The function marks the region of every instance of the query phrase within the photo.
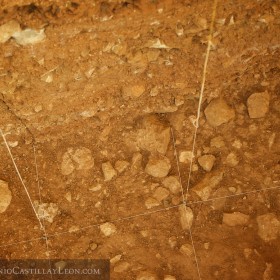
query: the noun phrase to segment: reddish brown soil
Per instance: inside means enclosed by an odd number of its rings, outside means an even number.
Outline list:
[[[4,143],[0,142],[0,179],[8,183],[13,198],[6,211],[0,214],[1,258],[66,258],[121,259],[111,263],[111,279],[175,279],[179,280],[196,279],[251,279],[280,280],[280,194],[279,183],[280,43],[280,6],[278,1],[235,0],[218,2],[196,143],[191,176],[188,184],[190,161],[177,160],[183,151],[192,151],[194,128],[193,121],[197,113],[213,6],[213,1],[74,1],[15,1],[1,0],[0,25],[14,19],[24,28],[45,29],[46,39],[38,44],[21,46],[12,39],[0,45],[0,126],[11,146],[12,153],[33,201],[55,204],[58,210],[52,222],[44,221],[48,238],[49,253],[36,218]],[[168,158],[171,166],[168,175],[182,180],[183,192],[172,192],[163,185],[164,177],[159,178],[148,175],[146,167],[151,155]],[[217,98],[224,100],[234,116],[220,125],[214,127],[204,111]],[[268,111],[261,118],[251,118],[247,100],[253,94],[266,92],[269,97]],[[116,161],[128,161],[127,168],[109,180],[104,180],[102,164],[109,161],[116,169]],[[75,151],[89,149],[94,162],[94,167],[82,157],[82,167],[73,159]],[[206,154],[215,156],[214,167],[209,172],[203,169],[197,158]],[[106,237],[98,227],[105,222],[111,222],[117,230],[111,235]],[[185,227],[183,202],[194,215],[190,228]],[[63,172],[63,161],[68,153],[74,168],[68,175]],[[244,213],[245,221],[230,217],[234,225],[225,222],[225,213]],[[269,214],[271,219],[263,226],[267,239],[261,233],[260,216]],[[199,193],[199,188],[208,187],[219,176],[210,193],[203,197]],[[166,197],[160,200],[154,192],[160,187],[168,190]],[[37,159],[40,190],[39,196],[34,155]],[[146,207],[150,198],[159,202],[153,207]],[[169,48],[154,48],[152,44],[160,42]],[[189,253],[183,250],[184,243],[193,249]],[[150,278],[141,278],[141,273],[150,273]],[[217,110],[215,118],[225,113]]]

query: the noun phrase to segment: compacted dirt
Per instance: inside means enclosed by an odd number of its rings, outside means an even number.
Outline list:
[[[280,109],[280,6],[278,1],[231,0],[223,1],[190,1],[59,1],[1,0],[0,20],[0,127],[6,139],[37,214],[45,229],[45,233],[40,228],[39,222],[13,164],[3,139],[0,143],[0,197],[1,259],[111,259],[111,279],[164,280],[211,279],[280,279],[279,261],[280,257],[279,119]],[[196,120],[209,38],[211,38],[209,57],[198,126]],[[26,28],[41,32],[38,42],[22,43],[18,37]],[[18,31],[3,39],[7,24]],[[211,30],[213,8],[215,16]]]

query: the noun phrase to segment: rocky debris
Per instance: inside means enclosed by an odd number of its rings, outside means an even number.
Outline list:
[[[140,127],[137,132],[137,136],[136,140],[138,148],[154,153],[158,152],[165,155],[170,141],[170,128],[160,120],[157,116],[153,115],[148,115],[143,118],[140,122]]]
[[[192,227],[193,219],[194,217],[193,212],[191,208],[184,205],[180,205],[182,206],[179,206],[179,210],[180,218],[181,225],[183,230],[188,230]]]
[[[124,86],[122,90],[122,94],[123,98],[137,98],[141,96],[145,91],[145,86],[143,85],[131,85],[127,86]]]
[[[223,213],[223,223],[229,226],[234,227],[232,226],[237,226],[246,225],[248,223],[249,219],[249,215],[244,214],[239,212],[234,212],[232,213]]]
[[[68,229],[69,234],[70,233],[76,232],[80,230],[80,227],[78,226],[74,226],[76,225],[72,226]]]
[[[110,263],[113,265],[121,260],[122,256],[123,255],[119,254],[110,259]]]
[[[190,163],[193,157],[194,157],[192,151],[182,151],[181,153],[180,151],[179,158],[179,162],[184,163]]]
[[[235,117],[235,112],[224,100],[220,98],[215,98],[217,99],[212,100],[206,108],[204,112],[208,123],[212,126],[216,127],[228,122]]]
[[[277,239],[277,238],[280,234],[280,221],[279,221],[274,213],[269,213],[257,217],[258,229],[258,233],[261,238],[266,242],[268,242]]]
[[[250,118],[261,118],[265,117],[265,116],[269,110],[270,95],[267,91],[266,92],[256,93],[252,94],[247,100],[248,113],[249,113]]]
[[[57,204],[53,203],[39,203],[38,201],[34,201],[34,207],[39,218],[47,221],[50,223],[52,223],[55,217],[60,213]]]
[[[105,223],[101,225],[100,224],[100,229],[103,234],[108,237],[109,236],[110,236],[116,232],[116,230],[117,230],[115,225],[111,223],[107,222]]]
[[[170,190],[170,192],[174,194],[178,194],[181,193],[181,185],[178,179],[174,176],[168,176],[170,177],[166,177],[163,181],[163,185]]]
[[[125,261],[118,263],[114,268],[114,272],[119,273],[121,273],[128,270],[130,266],[131,265],[127,262],[123,262]]]
[[[176,280],[176,277],[171,275],[164,275],[164,280]]]
[[[158,280],[158,279],[157,275],[151,272],[145,271],[141,271],[143,272],[140,272],[136,278],[136,280]]]
[[[149,160],[145,168],[145,172],[150,175],[157,178],[162,178],[168,175],[169,172],[171,168],[171,166],[170,162],[168,158],[162,155],[158,154],[151,154],[149,158]]]
[[[70,192],[67,192],[64,197],[65,197],[66,200],[71,203],[72,201],[72,196]]]
[[[115,165],[115,169],[120,173],[124,172],[127,168],[129,166],[129,162],[123,160],[120,160],[116,161]]]
[[[170,193],[167,189],[162,187],[158,187],[155,191],[153,195],[153,196],[156,200],[160,202],[164,200],[168,197]]]
[[[28,28],[24,30],[14,33],[12,37],[16,40],[17,43],[24,46],[27,45],[32,44],[36,44],[44,40],[46,36],[44,32],[44,29],[42,29],[38,31]]]
[[[226,158],[226,164],[231,167],[234,167],[238,165],[239,161],[237,155],[234,153],[230,153]]]
[[[14,20],[12,20],[0,26],[0,43],[4,43],[8,41],[14,34],[21,31],[21,30],[20,26],[18,22]]]
[[[220,183],[223,178],[223,172],[222,172],[216,171],[218,172],[206,174],[206,176],[196,185],[192,188],[192,192],[193,191],[204,201],[206,201],[210,196],[213,191],[218,188],[219,183]]]
[[[102,189],[102,185],[98,183],[96,184],[95,184],[88,189],[91,191],[96,192],[101,190]]]
[[[182,254],[188,256],[188,257],[192,256],[193,252],[193,248],[191,244],[184,244],[179,248],[181,249],[179,249]]]
[[[116,170],[113,168],[112,164],[108,161],[109,162],[102,163],[102,170],[104,175],[104,179],[105,181],[109,181],[113,179],[113,178],[118,175],[117,174]]]
[[[90,250],[93,251],[96,249],[97,249],[98,245],[95,243],[91,243],[89,246]]]
[[[147,209],[151,209],[151,208],[159,206],[160,204],[158,200],[154,198],[148,198],[147,200],[146,198],[145,205]]]
[[[199,165],[206,171],[208,172],[212,170],[214,163],[216,159],[215,156],[211,155],[204,155],[200,157],[199,156],[198,161]]]
[[[94,165],[94,159],[93,159],[91,151],[86,148],[82,147],[75,150],[73,148],[69,148],[64,154],[62,157],[61,169],[61,173],[64,175],[68,175],[72,173],[75,169],[78,170],[87,170],[91,169]]]
[[[220,136],[218,136],[216,137],[212,139],[211,138],[210,145],[212,147],[221,148],[225,146],[225,143],[222,137]]]
[[[12,194],[9,188],[8,183],[2,180],[0,180],[0,213],[4,213],[7,209],[11,202],[12,198]]]

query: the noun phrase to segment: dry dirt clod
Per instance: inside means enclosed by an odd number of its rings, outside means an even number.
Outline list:
[[[216,127],[228,122],[235,117],[235,112],[224,100],[220,98],[215,98],[217,99],[212,100],[208,106],[206,108],[204,112],[207,120],[210,125]]]
[[[75,150],[73,148],[69,148],[64,154],[62,158],[61,169],[61,173],[64,175],[68,175],[72,173],[75,169],[78,170],[86,170],[91,169],[94,165],[94,159],[93,159],[91,151],[86,148],[82,147]]]
[[[131,265],[127,262],[121,262],[117,264],[114,268],[114,272],[119,273],[121,273],[128,270],[130,266]]]
[[[160,202],[168,197],[170,193],[168,190],[162,187],[158,187],[155,191],[153,195],[153,196],[156,200],[160,201]]]
[[[145,86],[143,85],[132,85],[128,86],[124,86],[122,90],[122,94],[123,98],[137,98],[141,96],[145,91]]]
[[[181,185],[178,179],[174,176],[168,176],[170,177],[166,177],[163,181],[163,185],[170,190],[171,193],[176,194],[180,193],[181,191]]]
[[[116,230],[117,230],[115,225],[111,223],[107,222],[108,223],[105,223],[101,225],[100,224],[100,229],[103,234],[108,237],[109,236],[110,236],[116,232]]]
[[[12,20],[0,26],[0,43],[4,43],[8,41],[16,32],[20,32],[21,30],[20,26],[18,22],[14,20]]]
[[[150,154],[149,160],[145,168],[145,172],[150,175],[157,178],[162,178],[168,175],[169,172],[171,168],[171,166],[170,162],[168,158],[162,155],[158,154],[159,155],[152,154],[151,156]]]
[[[117,174],[116,170],[113,168],[112,164],[108,161],[109,162],[102,163],[102,170],[104,175],[104,179],[105,181],[109,181],[113,179],[113,178],[118,175]]]
[[[212,170],[214,163],[216,159],[215,156],[211,155],[204,155],[198,158],[198,162],[203,169],[208,172]]]
[[[265,116],[269,110],[269,108],[270,96],[268,92],[262,92],[260,93],[255,93],[251,95],[250,96],[247,100],[248,113],[249,113],[250,118],[261,118],[265,117]]]
[[[261,238],[266,242],[268,242],[277,239],[277,238],[280,234],[280,221],[279,221],[274,213],[269,213],[257,217],[258,229],[258,233],[260,237]]]
[[[248,223],[249,219],[249,215],[244,214],[239,212],[235,212],[231,213],[223,213],[223,223],[227,225],[232,227],[235,226],[246,225]]]
[[[230,166],[230,167],[234,167],[238,165],[239,161],[237,155],[235,153],[231,153],[227,156],[226,160],[226,164]]]
[[[8,186],[8,183],[2,180],[0,180],[0,213],[4,213],[7,209],[11,202],[12,196],[12,194]]]

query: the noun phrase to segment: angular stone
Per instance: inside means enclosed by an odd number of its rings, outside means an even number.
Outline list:
[[[216,159],[215,156],[211,155],[204,155],[198,158],[198,162],[203,169],[208,172],[211,171],[213,166]]]
[[[192,256],[193,252],[193,248],[191,244],[183,244],[180,248],[180,252],[184,255],[188,256],[188,257]]]
[[[171,165],[169,160],[167,157],[160,155],[156,155],[154,154],[149,157],[149,160],[145,168],[145,172],[150,175],[157,178],[162,178],[168,175],[169,172],[171,168]]]
[[[255,93],[251,95],[250,96],[247,100],[248,113],[249,113],[250,118],[261,118],[265,117],[265,116],[269,110],[269,108],[270,96],[268,92],[262,92],[260,93]]]
[[[168,176],[170,177],[166,177],[163,181],[163,185],[170,190],[170,192],[174,194],[178,194],[181,193],[181,185],[178,179],[174,176]]]
[[[155,191],[153,195],[153,196],[156,200],[161,202],[161,201],[165,199],[169,196],[170,192],[166,189],[162,187],[158,187]]]
[[[232,226],[237,226],[246,225],[248,223],[249,219],[249,215],[244,214],[239,212],[234,212],[232,213],[223,213],[223,223],[229,226],[234,227]]]
[[[4,213],[7,209],[11,202],[12,198],[12,194],[8,186],[8,183],[2,180],[0,180],[0,213]]]
[[[182,206],[179,206],[179,210],[180,218],[181,225],[183,230],[188,230],[192,227],[193,219],[194,217],[193,212],[191,208],[184,205],[180,205]]]
[[[117,174],[116,170],[113,168],[112,164],[108,161],[109,162],[102,163],[102,170],[104,175],[104,179],[105,181],[109,181],[113,179],[113,178],[118,175]]]
[[[40,219],[42,219],[47,221],[50,223],[52,223],[55,217],[60,213],[57,204],[53,203],[41,203],[41,205],[38,201],[34,201],[34,207]]]
[[[159,206],[160,204],[158,200],[154,198],[147,198],[145,202],[145,205],[147,209],[151,209],[151,208]]]
[[[23,45],[36,44],[44,40],[46,36],[44,32],[44,29],[39,30],[39,31],[28,28],[24,30],[19,32],[14,33],[12,37],[15,39],[18,44]]]
[[[196,185],[192,188],[192,192],[193,191],[204,201],[206,201],[210,196],[213,191],[217,188],[223,177],[223,172],[218,172],[218,171],[214,173],[205,174],[207,175]]]
[[[61,169],[61,173],[64,175],[68,175],[72,173],[75,169],[75,166],[73,161],[69,152],[67,150],[66,154],[65,152],[62,158]]]
[[[179,158],[179,162],[184,163],[190,163],[193,157],[193,155],[192,151],[182,151],[181,153],[180,151]]]
[[[140,123],[140,128],[138,129],[136,142],[138,147],[144,150],[154,153],[158,152],[165,155],[170,141],[170,128],[166,125],[154,115],[150,115],[143,118]]]
[[[235,117],[235,112],[223,99],[219,98],[212,100],[206,108],[204,112],[208,123],[212,126],[216,127],[228,122]]]
[[[258,229],[258,233],[261,238],[266,242],[268,242],[274,240],[278,238],[280,234],[280,221],[279,221],[274,213],[269,213],[257,217]]]
[[[16,32],[20,32],[21,30],[20,26],[18,22],[14,20],[12,20],[0,26],[0,43],[4,43],[10,39]]]
[[[125,98],[137,98],[141,96],[145,91],[145,86],[143,85],[131,85],[127,86],[124,86],[122,90],[122,96]]]
[[[116,231],[117,230],[115,225],[111,223],[107,222],[108,223],[105,223],[101,225],[100,224],[100,229],[103,234],[108,237],[109,236],[115,233]]]

